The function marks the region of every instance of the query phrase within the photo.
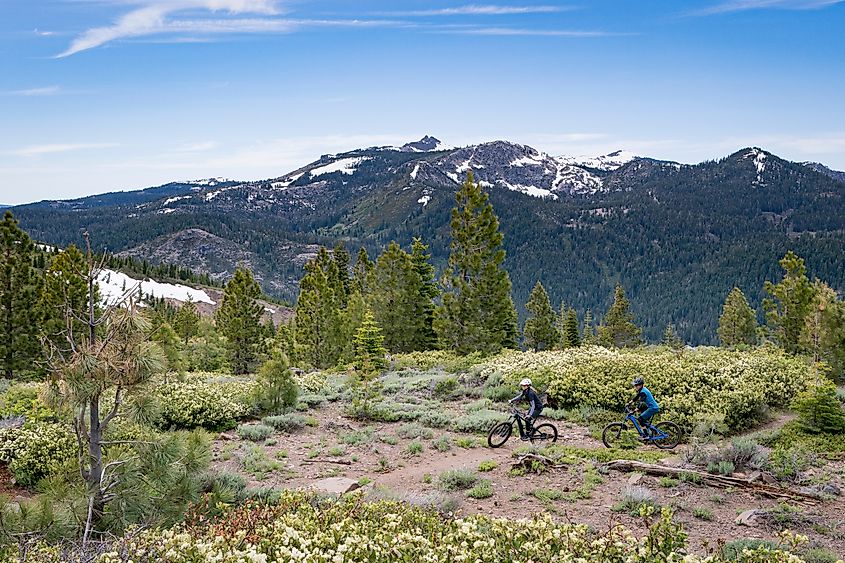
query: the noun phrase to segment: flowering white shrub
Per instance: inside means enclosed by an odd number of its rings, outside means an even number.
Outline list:
[[[688,428],[695,424],[697,417],[707,414],[722,415],[730,430],[748,425],[763,407],[784,405],[804,387],[809,379],[809,368],[802,359],[791,357],[776,349],[764,349],[742,352],[703,347],[680,354],[663,349],[610,350],[600,347],[592,346],[559,351],[537,352],[506,352],[491,359],[480,367],[480,373],[487,377],[497,375],[512,383],[526,376],[548,386],[548,391],[561,407],[589,406],[618,410],[633,396],[630,383],[636,375],[645,378],[646,384],[662,407],[664,416]]]
[[[189,428],[200,427],[211,429],[229,428],[234,427],[237,420],[254,413],[253,400],[256,384],[253,380],[222,377],[218,374],[198,374],[189,375],[185,380],[160,385],[157,391],[161,409],[160,426],[165,427]]]
[[[304,493],[282,492],[277,507],[256,506],[234,509],[207,524],[166,530],[150,530],[131,535],[94,560],[98,563],[152,562],[183,563],[231,563],[299,561],[332,563],[353,562],[411,562],[416,563],[498,561],[573,562],[594,563],[612,561],[639,563],[660,561],[666,563],[715,563],[719,558],[685,555],[686,535],[681,526],[672,522],[670,511],[643,517],[653,519],[648,533],[634,534],[618,526],[601,535],[592,534],[586,525],[557,523],[547,515],[530,520],[513,520],[474,516],[462,519],[445,519],[438,513],[391,501],[364,503],[355,495],[336,501],[318,502]],[[766,549],[758,555],[748,549],[741,556],[744,563],[800,563],[801,559],[779,550]],[[59,550],[47,546],[29,551],[26,561],[33,563],[59,560]]]
[[[75,459],[77,452],[77,443],[68,426],[49,422],[35,422],[19,428],[8,428],[0,429],[0,461],[7,463],[17,482],[27,486],[36,484],[41,478],[59,472],[68,459]]]

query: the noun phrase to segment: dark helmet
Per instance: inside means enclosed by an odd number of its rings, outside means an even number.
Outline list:
[[[638,377],[632,380],[632,386],[644,385],[644,380],[642,377]]]

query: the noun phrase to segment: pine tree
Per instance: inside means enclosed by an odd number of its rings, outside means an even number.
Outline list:
[[[25,372],[36,371],[35,361],[41,357],[41,349],[38,337],[39,313],[42,309],[38,307],[41,280],[33,266],[33,254],[34,246],[29,236],[21,229],[10,211],[6,211],[4,218],[0,225],[0,373],[10,379]]]
[[[436,311],[436,330],[441,341],[449,348],[461,354],[473,352],[494,353],[507,346],[514,346],[517,334],[516,313],[511,296],[511,283],[507,272],[502,266],[505,256],[502,246],[503,236],[499,230],[499,223],[487,195],[469,172],[466,180],[456,194],[457,207],[452,210],[450,254],[447,267],[441,280],[443,289],[442,304]]]
[[[591,310],[587,309],[585,313],[583,321],[582,344],[585,345],[595,345],[597,340],[595,333],[594,323]]]
[[[749,305],[743,293],[738,287],[734,287],[728,295],[724,303],[722,314],[719,319],[718,336],[723,347],[731,348],[743,345],[755,345],[757,341],[757,324],[755,312]]]
[[[257,375],[258,384],[256,395],[256,402],[260,410],[265,413],[278,414],[296,405],[299,390],[289,366],[289,359],[281,350],[276,350],[266,362],[260,368]]]
[[[154,330],[152,340],[158,344],[164,355],[165,361],[165,382],[167,382],[167,375],[170,373],[182,374],[183,370],[181,359],[180,340],[175,330],[167,323],[163,323]]]
[[[524,332],[525,346],[536,351],[553,349],[560,336],[556,323],[555,314],[546,291],[541,282],[537,281],[529,296],[526,306],[529,316],[525,321]]]
[[[189,340],[198,334],[200,319],[199,313],[196,304],[189,298],[179,309],[175,316],[174,323],[174,328],[182,340],[186,346]]]
[[[302,347],[302,359],[306,364],[322,369],[336,365],[343,349],[343,317],[338,305],[338,300],[319,258],[305,264],[305,274],[300,282],[300,291],[295,310],[295,342]]]
[[[838,300],[836,292],[825,283],[817,280],[814,284],[814,297],[805,320],[800,339],[800,347],[809,354],[815,363],[824,362],[831,371],[831,376],[836,379],[841,378],[845,369],[845,302]]]
[[[341,345],[340,352],[340,358],[343,363],[354,363],[355,353],[354,342],[354,338],[358,330],[363,322],[365,313],[369,310],[367,302],[361,294],[357,291],[353,291],[349,297],[347,308],[342,313],[340,318],[341,334],[340,341]]]
[[[777,284],[767,281],[764,285],[764,289],[772,298],[764,299],[763,304],[770,333],[785,351],[793,354],[801,352],[800,336],[814,297],[814,290],[806,275],[804,260],[789,250],[784,258],[779,262],[784,272],[784,276],[781,282]]]
[[[366,298],[370,293],[372,285],[372,278],[374,270],[374,263],[369,259],[368,254],[365,248],[361,247],[356,258],[356,262],[353,268],[352,291],[356,291]]]
[[[434,330],[435,300],[439,295],[439,291],[435,278],[435,268],[430,262],[431,256],[428,246],[424,244],[420,238],[413,238],[411,257],[414,269],[419,277],[420,281],[420,287],[415,317],[421,319],[421,327],[417,338],[412,349],[423,351],[436,348],[437,342],[437,337]]]
[[[87,326],[83,320],[87,316],[88,300],[88,289],[84,277],[87,269],[85,257],[75,245],[69,245],[66,249],[55,255],[46,270],[41,295],[41,306],[43,317],[43,336],[59,353],[65,354],[69,353],[73,345],[78,344],[86,334]],[[99,304],[99,293],[95,285],[95,302]]]
[[[350,266],[351,257],[343,242],[339,241],[336,245],[333,250],[332,256],[338,271],[338,286],[336,290],[340,293],[341,308],[346,308],[349,295],[352,289],[350,274],[349,270]]]
[[[579,347],[581,344],[581,339],[579,335],[577,311],[573,308],[570,308],[567,312],[565,319],[563,337],[564,348],[568,348]]]
[[[395,242],[391,242],[388,247],[378,258],[375,266],[370,304],[376,321],[383,331],[385,346],[392,352],[408,352],[413,351],[423,332],[425,319],[419,315],[420,311],[419,301],[422,289],[422,282],[416,270],[411,256],[407,253]]]
[[[234,374],[243,374],[249,372],[258,358],[262,341],[262,332],[260,323],[264,307],[256,301],[261,295],[261,289],[249,270],[238,266],[232,279],[226,284],[222,303],[216,314],[216,319],[219,330],[226,337],[229,362]]]
[[[613,303],[605,316],[602,324],[598,330],[598,339],[603,346],[612,347],[634,347],[641,344],[641,329],[635,324],[633,315],[629,310],[630,304],[625,295],[622,285],[617,283],[615,290]]]
[[[679,350],[684,348],[685,344],[677,334],[673,323],[668,323],[664,331],[661,343],[665,346],[674,350]]]
[[[385,358],[387,351],[384,347],[384,337],[371,311],[366,311],[363,321],[354,338],[355,360],[355,372],[353,378],[353,398],[352,411],[354,415],[360,418],[372,418],[375,414],[374,404],[380,396],[381,391],[378,378],[387,365]]]
[[[805,390],[797,395],[790,406],[799,414],[799,421],[806,431],[817,433],[842,434],[845,430],[845,414],[836,394],[836,387],[831,381],[820,378]]]

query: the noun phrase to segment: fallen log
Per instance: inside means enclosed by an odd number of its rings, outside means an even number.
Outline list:
[[[657,465],[628,460],[614,460],[603,465],[606,469],[627,472],[637,471],[650,475],[679,478],[683,475],[695,475],[705,484],[724,488],[733,487],[745,489],[768,497],[786,499],[805,504],[814,505],[821,500],[819,496],[803,492],[757,482],[757,475],[746,479],[722,475],[716,475],[696,470]]]
[[[352,465],[352,462],[347,460],[320,459],[306,459],[300,462],[304,464],[309,463],[328,463],[346,465]]]
[[[559,464],[547,457],[536,454],[531,453],[522,455],[512,464],[512,468],[516,469],[521,468],[529,470],[533,470],[535,463],[539,463],[546,467],[554,469],[567,467],[567,464]]]

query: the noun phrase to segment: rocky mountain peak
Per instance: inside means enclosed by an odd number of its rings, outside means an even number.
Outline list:
[[[441,141],[432,136],[426,135],[418,141],[406,143],[400,147],[400,150],[404,152],[428,152],[437,150],[442,147]]]

